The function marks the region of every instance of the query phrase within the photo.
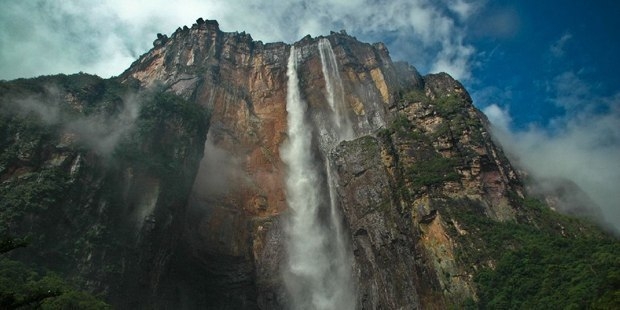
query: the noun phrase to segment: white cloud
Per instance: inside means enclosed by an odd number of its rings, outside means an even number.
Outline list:
[[[467,20],[482,4],[477,2],[461,0],[448,0],[448,8],[457,14],[459,18],[463,20]]]
[[[572,39],[572,35],[569,33],[565,33],[564,35],[550,46],[550,51],[552,55],[558,58],[563,57],[565,53],[565,46],[570,39]]]
[[[568,179],[580,186],[601,209],[606,221],[620,231],[620,192],[617,187],[620,182],[620,166],[618,162],[620,154],[620,93],[613,96],[600,96],[595,94],[586,82],[573,72],[564,72],[555,77],[550,84],[551,99],[559,106],[565,108],[566,114],[553,120],[549,128],[544,128],[532,126],[524,130],[515,131],[510,128],[511,120],[508,109],[492,104],[483,110],[494,126],[494,133],[512,159],[536,179]]]
[[[561,107],[570,112],[576,112],[576,110],[586,109],[594,107],[603,98],[592,98],[591,94],[592,90],[590,86],[579,78],[577,74],[571,71],[566,71],[554,77],[546,88],[551,94],[551,100],[556,106]]]
[[[483,109],[483,113],[487,116],[489,120],[496,128],[504,131],[508,131],[510,127],[512,120],[508,110],[508,108],[502,108],[496,104],[492,104]]]
[[[18,1],[5,3],[0,14],[0,42],[3,48],[0,54],[1,78],[7,79],[57,73],[70,73],[81,71],[107,76],[120,74],[135,59],[150,48],[156,33],[172,33],[178,26],[191,25],[199,17],[218,20],[223,31],[246,31],[256,39],[268,42],[276,41],[295,42],[307,34],[315,36],[343,29],[365,41],[382,41],[387,35],[398,36],[388,43],[394,55],[415,65],[422,71],[445,71],[460,79],[468,79],[474,48],[463,41],[466,33],[462,23],[473,14],[483,1],[446,0],[441,2],[425,0],[371,1],[360,0],[274,1],[267,4],[239,0],[137,1],[112,0],[103,2],[68,1],[59,2],[33,1]],[[416,50],[400,49],[413,46]]]

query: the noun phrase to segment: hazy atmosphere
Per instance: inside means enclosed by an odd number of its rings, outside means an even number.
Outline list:
[[[0,0],[0,80],[51,74],[85,72],[107,77],[118,75],[143,53],[150,49],[157,33],[170,34],[179,27],[192,24],[199,17],[217,20],[223,31],[246,31],[256,40],[294,42],[308,34],[316,36],[343,29],[362,41],[386,43],[393,58],[411,63],[423,74],[444,71],[461,81],[471,93],[475,105],[485,112],[496,128],[496,135],[514,159],[535,178],[567,178],[579,184],[602,209],[607,221],[616,227],[620,226],[620,191],[616,190],[620,182],[620,79],[617,74],[620,66],[616,60],[620,47],[615,40],[620,23],[615,15],[620,6],[612,1],[598,1],[594,4],[579,4],[556,1],[532,4],[514,4],[509,1],[426,0],[390,1],[266,1],[261,3],[242,1],[109,1],[101,2],[71,1],[16,1]]]

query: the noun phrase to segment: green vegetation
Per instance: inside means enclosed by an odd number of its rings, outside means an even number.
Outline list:
[[[403,95],[401,101],[414,103],[417,102],[428,103],[430,100],[426,95],[423,90],[419,89],[415,89],[408,92]]]
[[[417,187],[424,186],[440,185],[445,182],[452,181],[459,181],[459,174],[454,169],[456,163],[454,159],[444,157],[439,154],[435,154],[437,155],[425,160],[417,162],[408,169],[407,173],[409,176],[413,185]]]
[[[400,136],[410,138],[415,141],[421,141],[430,142],[425,134],[424,135],[418,127],[417,129],[412,122],[408,120],[407,116],[402,113],[397,113],[395,116],[388,129],[382,129],[376,134],[379,136],[383,135],[384,136],[390,134],[392,131]]]
[[[452,116],[458,113],[463,107],[463,100],[454,95],[446,95],[448,96],[443,96],[433,101],[436,106],[437,110],[439,114],[445,117]]]
[[[477,307],[481,309],[616,309],[620,307],[620,243],[616,238],[603,234],[596,227],[576,219],[555,213],[539,201],[532,199],[522,200],[523,207],[536,216],[535,223],[498,222],[488,219],[480,208],[462,200],[445,210],[470,234],[461,236],[453,232],[460,240],[461,246],[459,256],[468,266],[478,265],[483,268],[475,272],[475,281],[480,299]],[[487,263],[490,258],[493,262],[491,268]]]
[[[6,182],[0,185],[0,223],[5,224],[0,226],[0,233],[6,233],[6,223],[10,223],[27,213],[38,213],[56,205],[62,199],[67,188],[67,176],[65,172],[56,168],[45,168],[37,172],[25,174],[18,179],[11,182]]]
[[[35,270],[20,262],[0,257],[0,309],[7,309],[88,309],[112,309],[109,305],[89,293],[76,290],[69,285],[55,273],[39,271]],[[3,235],[0,239],[0,255],[19,247],[24,247],[28,243],[25,239],[12,237],[8,235]]]
[[[160,177],[169,177],[183,172],[182,168],[186,155],[187,147],[196,143],[196,137],[205,136],[208,124],[208,114],[204,108],[190,103],[175,95],[166,93],[157,93],[151,99],[144,102],[141,107],[140,114],[135,125],[135,129],[120,144],[115,151],[116,158],[132,164],[136,167]]]
[[[509,309],[558,308],[561,309],[581,309],[588,308],[611,309],[620,307],[620,247],[616,240],[602,239],[578,238],[572,240],[556,236],[548,236],[525,230],[512,230],[518,233],[517,238],[522,244],[518,249],[504,252],[500,257],[494,270],[488,269],[482,270],[475,279],[479,288],[481,306],[486,308]]]
[[[402,135],[407,135],[410,131],[411,133],[412,127],[413,127],[411,123],[404,114],[400,113],[397,113],[394,119],[390,125],[389,129]]]

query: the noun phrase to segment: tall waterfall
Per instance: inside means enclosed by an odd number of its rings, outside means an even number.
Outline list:
[[[286,178],[286,197],[291,213],[286,226],[287,238],[288,264],[284,274],[285,284],[290,294],[293,309],[354,309],[355,299],[352,286],[350,265],[351,261],[337,210],[335,191],[332,185],[331,174],[327,161],[323,160],[326,151],[335,144],[313,146],[313,129],[317,128],[320,133],[329,132],[331,137],[336,137],[333,121],[312,124],[307,114],[308,105],[301,97],[297,72],[297,51],[293,45],[288,61],[287,74],[287,101],[288,141],[281,147],[281,158],[288,168]],[[333,88],[332,74],[330,78],[329,86]],[[338,102],[330,102],[331,105]]]
[[[331,124],[327,122],[319,122],[318,126],[327,125],[323,128],[319,128],[319,132],[325,132],[334,139],[327,142],[323,139],[318,140],[322,142],[321,149],[323,153],[330,200],[330,225],[333,230],[332,241],[335,247],[331,256],[336,266],[335,274],[343,284],[340,288],[343,295],[342,299],[350,302],[350,307],[354,309],[355,295],[354,288],[351,284],[352,280],[351,268],[352,258],[342,223],[336,190],[336,181],[333,177],[331,164],[326,154],[342,141],[354,138],[354,132],[345,101],[343,85],[335,55],[328,39],[321,38],[318,43],[319,52],[321,57],[322,71],[325,81],[327,93],[326,98],[332,111],[330,117],[325,117],[331,120]]]
[[[322,69],[326,85],[327,95],[327,100],[333,113],[331,118],[333,126],[332,134],[335,135],[334,143],[353,138],[353,132],[352,123],[347,113],[344,98],[344,90],[339,72],[335,55],[328,39],[321,38],[318,43],[319,52],[321,57]]]

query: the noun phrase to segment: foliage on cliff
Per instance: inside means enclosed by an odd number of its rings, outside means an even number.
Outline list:
[[[71,286],[56,273],[34,269],[21,262],[2,257],[0,257],[0,308],[5,309],[31,308],[44,309],[112,309],[109,305],[87,292],[78,290]],[[2,245],[7,245],[14,243],[23,243],[23,240],[18,240],[7,236],[2,237]],[[11,247],[5,247],[3,246],[0,255],[9,251]]]
[[[520,204],[531,217],[515,222],[498,222],[485,217],[483,208],[468,200],[446,200],[441,210],[450,225],[449,231],[458,245],[458,258],[474,276],[478,301],[468,300],[468,308],[491,309],[540,309],[544,308],[579,309],[611,309],[620,307],[620,242],[591,223],[569,216],[556,213],[543,203],[535,199],[520,199]]]
[[[608,234],[595,225],[584,220],[557,213],[540,201],[527,196],[523,198],[511,189],[505,194],[515,211],[514,219],[490,219],[489,210],[498,206],[486,206],[478,200],[451,194],[443,186],[448,182],[462,182],[458,170],[463,170],[477,154],[471,147],[483,143],[483,138],[475,128],[481,128],[484,124],[463,112],[467,101],[457,96],[436,92],[434,99],[417,88],[402,95],[401,105],[405,107],[413,103],[427,108],[426,112],[406,117],[406,109],[397,114],[388,129],[379,132],[380,137],[393,139],[397,144],[409,146],[409,155],[416,159],[411,162],[401,159],[403,177],[410,181],[399,185],[416,192],[418,196],[428,195],[430,204],[440,218],[454,244],[459,264],[465,267],[466,273],[473,276],[477,296],[457,306],[484,309],[537,309],[541,308],[562,309],[614,309],[620,307],[620,243],[617,238]],[[433,132],[426,132],[415,121],[424,122],[423,117],[437,117]],[[448,157],[437,152],[438,145],[445,151],[447,147],[437,142],[443,139],[455,148],[450,153],[457,155]],[[447,278],[463,276],[448,273]],[[464,132],[468,134],[471,139],[463,139]]]
[[[532,199],[525,199],[522,206],[538,213],[536,226],[526,224],[490,222],[480,218],[468,218],[470,227],[474,224],[480,231],[476,233],[484,240],[486,249],[494,262],[493,266],[481,269],[474,279],[479,287],[480,308],[507,309],[559,308],[566,309],[611,309],[620,307],[620,243],[615,237],[606,235],[593,225],[574,218],[557,214],[539,201]]]

